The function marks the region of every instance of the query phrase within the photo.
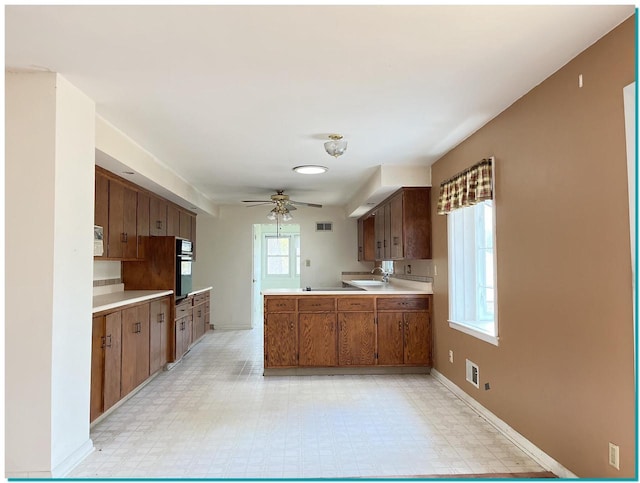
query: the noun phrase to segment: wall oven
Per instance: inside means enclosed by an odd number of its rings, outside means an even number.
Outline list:
[[[175,295],[176,299],[186,297],[192,290],[192,269],[193,257],[192,242],[188,240],[180,238],[176,238],[176,291]]]

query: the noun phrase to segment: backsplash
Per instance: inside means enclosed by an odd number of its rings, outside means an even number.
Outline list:
[[[93,267],[93,285],[95,286],[112,284],[121,283],[121,261],[112,261],[94,260]],[[105,283],[96,284],[96,282],[107,282]]]
[[[122,279],[120,278],[115,278],[111,279],[93,280],[93,287],[105,286],[109,285],[113,285],[122,283]]]

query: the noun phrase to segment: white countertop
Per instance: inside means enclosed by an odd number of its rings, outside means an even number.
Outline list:
[[[189,292],[188,296],[196,295],[197,294],[211,290],[212,290],[212,286],[208,286],[210,287],[201,288],[194,290],[191,292]]]
[[[130,290],[126,291],[119,291],[101,295],[93,296],[93,313],[120,307],[130,304],[150,300],[163,296],[173,294],[173,290]]]
[[[428,282],[427,283],[415,282],[409,284],[399,280],[393,280],[390,282],[380,286],[360,286],[354,283],[353,286],[361,288],[365,290],[353,289],[355,290],[331,290],[331,287],[324,290],[320,288],[309,291],[302,289],[269,289],[262,292],[263,295],[355,295],[402,295],[433,294],[432,284]],[[348,284],[352,284],[352,282],[345,280],[344,282]]]

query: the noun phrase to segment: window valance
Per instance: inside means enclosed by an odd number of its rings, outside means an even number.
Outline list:
[[[440,193],[437,208],[437,214],[446,214],[456,209],[473,205],[486,200],[493,199],[493,185],[492,180],[493,158],[483,159],[483,160],[449,179],[442,182],[440,186]]]

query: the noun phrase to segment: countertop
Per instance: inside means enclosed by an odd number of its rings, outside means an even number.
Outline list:
[[[210,287],[200,288],[189,292],[188,296],[196,295],[197,294],[207,291],[212,290],[212,286],[208,286]]]
[[[432,284],[428,282],[426,283],[402,283],[406,281],[397,281],[393,280],[386,284],[379,286],[363,286],[346,280],[343,282],[358,288],[353,290],[344,289],[334,290],[328,287],[325,291],[321,288],[310,291],[303,289],[269,289],[262,292],[263,295],[307,295],[311,296],[316,295],[403,295],[433,294]],[[360,288],[365,290],[357,289]]]
[[[173,294],[173,290],[129,290],[125,291],[119,291],[101,295],[93,296],[93,313],[95,313],[107,310],[124,306],[130,304],[150,300],[164,296]]]

